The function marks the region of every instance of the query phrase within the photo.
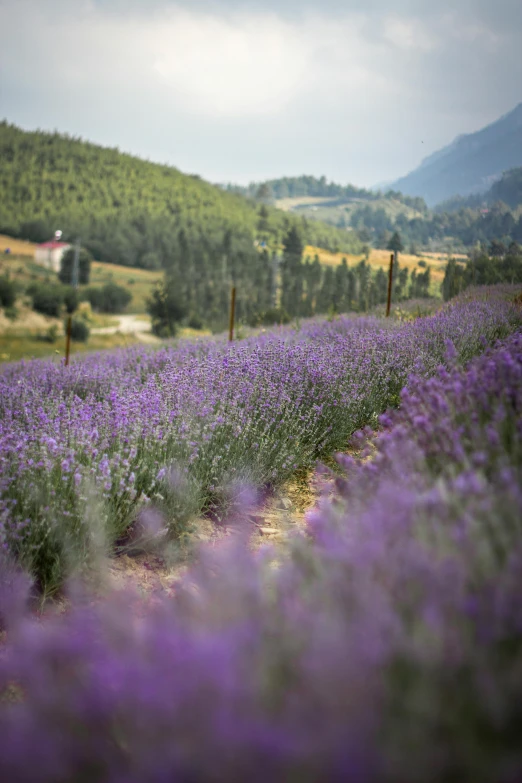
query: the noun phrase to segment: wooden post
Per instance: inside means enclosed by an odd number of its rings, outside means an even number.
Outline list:
[[[390,312],[391,300],[392,286],[393,274],[393,270],[394,254],[392,253],[390,257],[389,275],[388,284],[387,302],[386,313],[386,317],[389,317]]]
[[[70,347],[71,337],[72,319],[72,315],[69,313],[67,325],[66,344],[65,362],[65,366],[69,366]]]
[[[74,289],[78,289],[79,275],[79,268],[80,246],[81,246],[80,239],[77,239],[75,245],[72,272],[71,284]],[[72,314],[69,314],[67,324],[66,345],[65,366],[69,365],[72,322]]]
[[[232,285],[231,292],[230,312],[229,325],[229,341],[233,341],[235,314],[236,287]]]

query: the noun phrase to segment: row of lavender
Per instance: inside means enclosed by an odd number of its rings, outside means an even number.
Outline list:
[[[519,332],[473,361],[465,372],[457,366],[455,346],[447,344],[447,368],[440,368],[432,378],[410,377],[398,410],[384,416],[372,461],[363,463],[342,456],[345,475],[337,480],[333,499],[326,496],[308,518],[309,534],[290,541],[286,559],[269,549],[252,553],[239,533],[219,548],[207,549],[174,598],[144,608],[120,596],[101,608],[83,607],[38,626],[16,613],[16,580],[4,586],[4,613],[11,621],[10,644],[0,662],[0,685],[11,698],[0,719],[0,776],[6,780],[61,783],[67,781],[254,781],[416,781],[451,780],[478,783],[513,783],[522,779],[522,601],[522,336]]]
[[[11,366],[0,375],[0,539],[37,578],[43,590],[50,592],[60,584],[65,573],[89,563],[102,539],[109,547],[123,539],[131,525],[136,533],[140,510],[152,500],[162,513],[166,530],[174,539],[186,530],[191,518],[206,508],[223,505],[227,485],[242,480],[259,487],[277,483],[288,477],[297,466],[312,464],[320,454],[342,447],[354,431],[375,419],[387,406],[394,405],[410,371],[429,377],[444,357],[446,339],[452,340],[463,363],[496,339],[510,333],[520,321],[520,312],[500,295],[489,302],[458,303],[434,316],[401,326],[370,318],[306,324],[298,331],[288,329],[255,337],[231,346],[217,342],[194,344],[152,352],[138,347],[110,355],[89,357],[68,367],[42,361]]]

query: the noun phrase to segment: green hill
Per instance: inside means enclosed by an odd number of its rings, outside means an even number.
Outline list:
[[[57,133],[26,132],[4,121],[0,123],[0,232],[37,242],[48,239],[59,227],[67,240],[79,236],[95,258],[103,261],[144,268],[160,268],[170,265],[181,230],[192,249],[202,242],[207,248],[220,246],[228,231],[233,237],[252,242],[256,238],[264,240],[269,247],[278,247],[290,227],[297,226],[306,244],[353,253],[359,250],[357,238],[344,231],[283,214],[276,209],[265,208],[237,194],[229,193],[194,176],[184,174],[175,168],[143,160],[113,149],[105,148]]]

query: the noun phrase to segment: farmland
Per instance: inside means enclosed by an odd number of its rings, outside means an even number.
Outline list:
[[[522,361],[520,287],[471,288],[433,315],[404,323],[367,316],[304,320],[300,325],[260,332],[231,345],[218,339],[151,348],[141,346],[76,358],[69,368],[46,360],[9,365],[0,372],[0,537],[3,566],[0,576],[0,618],[7,631],[0,673],[0,775],[7,780],[75,780],[92,769],[92,779],[137,781],[174,779],[223,780],[419,780],[445,779],[457,769],[459,780],[499,780],[507,760],[516,780],[522,766],[516,731],[520,694],[517,668],[522,648],[520,602]],[[319,460],[325,463],[314,479],[321,498],[296,533],[278,547],[252,547],[249,534],[261,525],[266,502],[281,485],[309,473]],[[100,591],[110,561],[147,552],[149,564],[188,556],[192,565],[182,579],[151,597]],[[22,608],[53,596],[67,599],[67,612],[33,621]],[[219,539],[194,552],[192,541],[202,522],[220,532]]]

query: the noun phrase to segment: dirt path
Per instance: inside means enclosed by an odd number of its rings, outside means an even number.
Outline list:
[[[317,499],[317,493],[312,479],[314,471],[307,471],[285,483],[276,494],[270,497],[258,508],[247,516],[252,535],[252,547],[258,547],[265,543],[276,544],[284,544],[288,536],[305,525],[305,512],[314,505]],[[185,560],[171,565],[163,557],[150,553],[142,553],[135,556],[121,555],[108,561],[108,584],[116,588],[131,587],[142,593],[172,592],[189,567],[192,559],[190,553]],[[231,530],[224,527],[217,526],[207,518],[195,520],[195,530],[191,537],[194,545],[203,544],[215,544],[228,535]]]
[[[123,334],[127,334],[134,333],[134,334],[150,332],[151,329],[150,320],[143,320],[141,317],[133,314],[115,316],[119,323],[116,326],[93,328],[90,333],[100,335],[105,334],[109,335],[119,332]]]
[[[284,552],[284,545],[294,533],[306,530],[305,513],[315,506],[321,494],[325,492],[328,497],[334,490],[334,475],[319,477],[315,470],[311,468],[300,470],[247,516],[252,533],[251,544],[254,548],[267,544],[275,544]],[[143,553],[136,556],[122,555],[108,560],[108,584],[116,588],[131,587],[143,594],[172,593],[190,566],[192,559],[190,554],[181,562],[170,564],[160,555]],[[231,530],[216,525],[207,518],[200,518],[195,521],[195,530],[191,537],[194,544],[215,544],[228,535]],[[372,455],[363,450],[350,448],[346,451],[358,460],[365,462],[372,459]],[[369,449],[373,452],[376,444],[374,440]]]
[[[145,320],[140,316],[134,314],[118,315],[114,318],[118,321],[117,325],[106,327],[93,328],[90,334],[97,335],[112,335],[117,333],[130,335],[134,335],[141,342],[153,344],[160,343],[159,339],[151,333],[151,325],[149,319]]]

